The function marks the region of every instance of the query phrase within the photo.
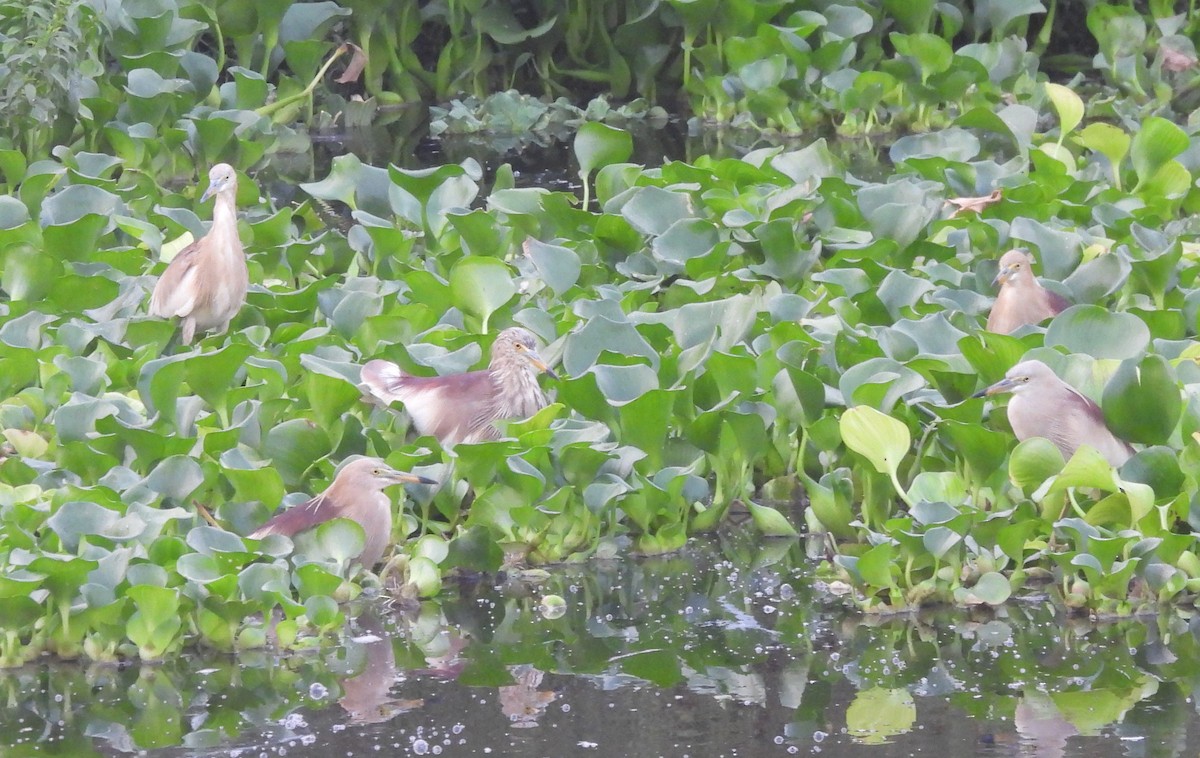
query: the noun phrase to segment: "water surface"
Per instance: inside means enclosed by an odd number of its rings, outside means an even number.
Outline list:
[[[1174,756],[1200,743],[1200,721],[1190,694],[1199,677],[1197,628],[1176,616],[1098,623],[1057,615],[1047,593],[993,612],[948,610],[882,619],[847,613],[844,600],[825,591],[798,541],[767,541],[736,531],[664,559],[630,558],[552,569],[547,576],[464,582],[439,601],[401,609],[369,600],[340,643],[305,652],[251,651],[235,657],[197,652],[157,665],[109,666],[46,662],[0,673],[0,755],[214,755],[761,756],[807,754],[871,756]],[[551,593],[566,600],[565,615],[548,619],[540,600]]]

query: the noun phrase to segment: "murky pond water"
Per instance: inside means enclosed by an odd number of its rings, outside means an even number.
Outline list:
[[[884,619],[847,614],[841,601],[821,589],[800,542],[761,540],[736,531],[668,558],[610,560],[553,569],[545,577],[509,577],[503,584],[465,583],[443,600],[400,609],[372,601],[346,634],[346,644],[286,655],[259,652],[230,656],[192,654],[154,666],[93,666],[49,662],[0,673],[0,755],[347,755],[698,756],[845,755],[1118,756],[1173,755],[1200,742],[1200,725],[1192,695],[1200,668],[1200,629],[1175,616],[1096,624],[1057,616],[1046,598],[1036,596],[993,612],[945,611]],[[541,604],[552,593],[567,601],[561,618]]]

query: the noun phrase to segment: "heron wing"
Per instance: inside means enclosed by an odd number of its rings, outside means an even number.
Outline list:
[[[1046,303],[1051,316],[1056,315],[1071,307],[1073,303],[1061,295],[1051,290],[1045,290],[1046,296]]]
[[[260,539],[272,534],[278,534],[290,537],[300,532],[338,516],[336,509],[324,492],[300,505],[287,509],[274,516],[249,535],[250,538]]]
[[[1073,450],[1083,443],[1097,449],[1112,465],[1118,465],[1133,454],[1133,449],[1128,443],[1115,437],[1108,428],[1101,408],[1092,400],[1068,385],[1069,395],[1064,396],[1066,407],[1060,417],[1067,420],[1062,429],[1057,430],[1052,440],[1061,448]]]
[[[157,282],[151,297],[149,311],[151,315],[163,318],[188,316],[194,309],[198,290],[195,277],[200,257],[200,249],[198,240],[187,246],[174,257]]]

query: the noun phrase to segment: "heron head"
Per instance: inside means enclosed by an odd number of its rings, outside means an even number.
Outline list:
[[[201,202],[218,193],[230,188],[236,190],[237,182],[236,170],[228,164],[221,163],[212,167],[209,173],[209,185],[201,197]]]
[[[389,466],[379,458],[364,457],[347,464],[338,472],[335,483],[357,490],[380,490],[390,485],[405,483],[436,484],[434,480],[421,476],[399,471]]]
[[[495,369],[514,367],[522,367],[533,373],[545,373],[555,379],[560,378],[539,355],[537,349],[537,339],[529,330],[519,327],[513,327],[500,332],[492,348],[491,367]]]
[[[1028,360],[1015,365],[1007,372],[1004,378],[974,395],[974,397],[989,396],[1009,392],[1016,394],[1026,390],[1031,385],[1036,386],[1050,379],[1058,381],[1057,377],[1047,365],[1037,360]]]
[[[1025,251],[1018,249],[1013,249],[1005,253],[1000,259],[998,272],[992,284],[1001,285],[1016,281],[1024,276],[1031,276],[1031,269],[1032,259]]]

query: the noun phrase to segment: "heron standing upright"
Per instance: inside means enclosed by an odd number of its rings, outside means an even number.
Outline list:
[[[1112,466],[1120,466],[1132,456],[1134,451],[1129,444],[1115,437],[1106,424],[1101,410],[1097,404],[1060,379],[1046,364],[1037,360],[1026,360],[1012,367],[1001,380],[975,395],[977,397],[1007,392],[1014,393],[1007,407],[1007,414],[1014,433],[1020,441],[1035,437],[1046,438],[1055,444],[1066,458],[1070,458],[1082,444],[1097,449]]]
[[[180,317],[182,344],[190,344],[196,330],[223,332],[245,302],[249,276],[243,248],[238,232],[236,207],[237,175],[232,166],[222,163],[214,166],[209,173],[209,185],[201,198],[202,202],[210,196],[215,196],[212,225],[205,235],[186,247],[173,258],[155,285],[149,307],[150,314],[162,318]]]
[[[488,369],[436,377],[409,376],[396,364],[382,360],[371,360],[361,370],[362,385],[370,394],[388,403],[398,400],[403,402],[419,433],[436,437],[442,445],[449,446],[462,442],[473,443],[498,438],[499,432],[494,423],[499,420],[528,418],[546,406],[549,400],[538,384],[539,372],[558,378],[538,354],[536,337],[528,330],[517,326],[502,331],[493,343]]]
[[[347,464],[336,474],[333,481],[325,491],[302,504],[279,513],[248,536],[258,540],[274,533],[290,537],[334,518],[345,518],[355,521],[363,528],[366,538],[359,560],[363,567],[369,568],[378,563],[391,539],[393,518],[391,500],[383,493],[383,489],[394,484],[408,483],[437,484],[433,480],[395,470],[378,458],[364,457]]]
[[[994,282],[1000,285],[1000,289],[989,315],[986,328],[990,332],[1007,334],[1026,324],[1036,324],[1069,308],[1071,303],[1060,295],[1042,287],[1032,272],[1032,258],[1025,252],[1013,249],[1005,253],[999,261],[1000,268]]]

